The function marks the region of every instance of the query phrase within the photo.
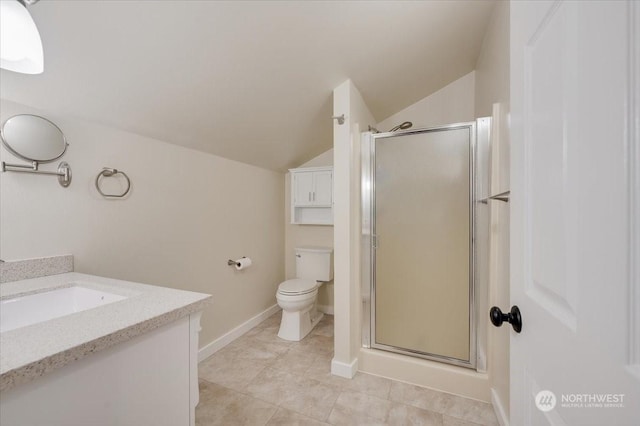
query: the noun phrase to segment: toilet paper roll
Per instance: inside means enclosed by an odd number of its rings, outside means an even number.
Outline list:
[[[249,257],[244,257],[236,260],[236,264],[235,266],[236,270],[242,270],[247,268],[251,266],[252,265],[252,261]]]

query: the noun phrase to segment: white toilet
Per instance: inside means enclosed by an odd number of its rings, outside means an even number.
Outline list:
[[[300,247],[295,249],[296,263],[296,278],[282,282],[279,286],[276,296],[278,304],[283,310],[281,323],[278,336],[284,340],[295,341],[302,340],[324,316],[316,310],[316,299],[319,287],[324,283],[333,280],[333,248],[319,247]]]

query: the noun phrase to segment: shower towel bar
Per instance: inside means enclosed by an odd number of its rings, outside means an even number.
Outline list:
[[[489,199],[490,200],[496,200],[505,202],[509,202],[510,195],[510,191],[506,191],[501,193],[479,200],[480,203],[487,204]]]

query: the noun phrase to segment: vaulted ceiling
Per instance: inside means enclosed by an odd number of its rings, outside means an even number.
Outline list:
[[[43,0],[29,8],[40,31],[45,51],[45,69],[42,75],[23,75],[1,70],[0,97],[59,114],[66,114],[265,168],[280,170],[295,166],[332,147],[332,90],[349,77],[359,89],[372,112],[379,121],[428,95],[474,69],[494,2],[490,1],[255,1],[243,2],[194,1],[81,1]]]

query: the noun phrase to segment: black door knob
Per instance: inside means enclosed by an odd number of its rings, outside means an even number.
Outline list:
[[[510,312],[506,314],[502,312],[500,308],[494,306],[490,310],[490,318],[493,325],[499,328],[505,321],[511,324],[515,332],[520,333],[522,329],[522,319],[520,311],[517,305],[513,305]]]

